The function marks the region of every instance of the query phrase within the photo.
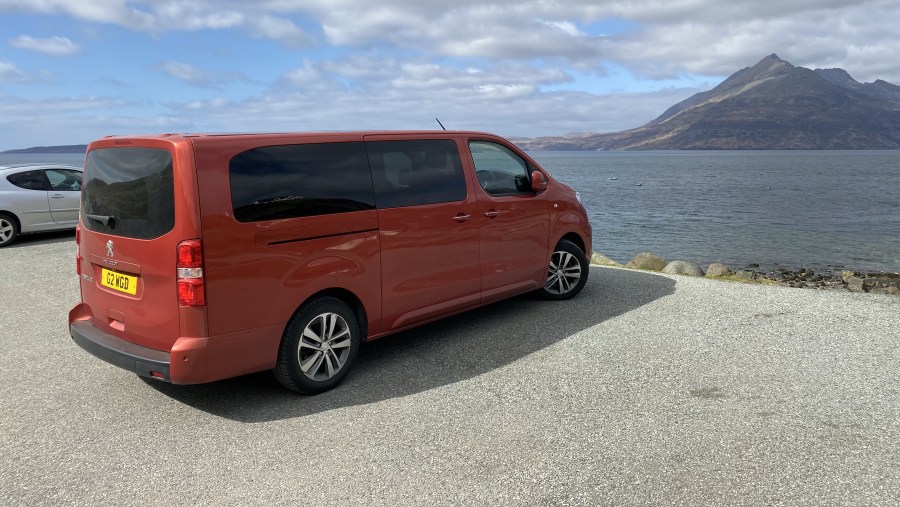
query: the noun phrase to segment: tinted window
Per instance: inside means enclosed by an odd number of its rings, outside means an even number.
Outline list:
[[[456,144],[451,140],[411,140],[409,141],[382,141],[366,143],[369,156],[376,195],[376,200],[378,208],[389,208],[436,203],[461,201],[465,199],[467,194],[465,181]]]
[[[234,157],[230,163],[230,184],[235,218],[240,222],[262,221],[374,209],[374,194],[363,142],[290,145],[262,147],[246,151]]]
[[[48,169],[45,173],[50,185],[51,190],[56,191],[81,191],[82,173],[74,170],[60,169]]]
[[[167,150],[129,147],[91,150],[87,157],[82,195],[82,223],[89,230],[138,239],[152,239],[162,235],[174,228],[174,190],[172,157]]]
[[[526,161],[504,146],[488,142],[472,141],[470,147],[476,170],[476,175],[480,185],[484,190],[493,195],[524,193],[530,192],[530,178]]]
[[[21,188],[31,190],[40,190],[42,191],[47,189],[47,184],[42,170],[35,170],[33,171],[26,171],[14,174],[8,175],[7,180],[14,185]]]

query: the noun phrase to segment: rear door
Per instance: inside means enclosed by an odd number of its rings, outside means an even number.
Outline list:
[[[184,209],[190,195],[196,200],[189,155],[178,156],[173,144],[143,139],[140,146],[127,140],[95,142],[87,154],[82,195],[80,253],[82,260],[81,288],[83,301],[90,307],[95,328],[131,342],[158,350],[169,350],[179,335],[179,309],[176,292],[176,248],[181,239],[196,238],[199,231],[192,228],[191,211]],[[179,211],[185,219],[176,224],[176,215]]]
[[[54,222],[63,225],[69,224],[73,225],[77,224],[80,205],[80,193],[82,181],[82,172],[71,169],[58,168],[45,170],[46,177],[49,183],[48,199],[51,214]]]
[[[513,293],[540,288],[546,277],[546,270],[549,254],[549,210],[546,192],[536,193],[530,190],[530,168],[527,161],[510,148],[496,141],[472,139],[468,144],[478,183],[478,221],[480,225],[480,263],[482,278],[482,294],[485,302]]]
[[[401,328],[480,303],[480,282],[477,207],[471,184],[462,168],[458,141],[450,136],[428,138],[392,135],[365,137],[376,194],[381,244],[383,322],[385,331]]]

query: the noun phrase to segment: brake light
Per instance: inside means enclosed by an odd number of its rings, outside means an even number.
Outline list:
[[[180,306],[205,306],[205,286],[203,270],[202,246],[200,240],[187,240],[181,242],[177,247],[176,263],[177,277],[177,297]]]
[[[80,254],[80,238],[81,228],[80,224],[77,224],[75,230],[76,257],[76,274],[80,277],[82,273],[82,265],[81,267],[82,260]]]
[[[202,250],[200,240],[187,240],[180,243],[177,248],[177,267],[182,268],[202,268]]]

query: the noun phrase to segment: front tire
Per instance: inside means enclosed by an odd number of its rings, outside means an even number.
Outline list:
[[[19,235],[19,226],[17,221],[11,216],[5,213],[0,213],[0,247],[3,247],[13,243]]]
[[[546,281],[544,287],[538,292],[542,298],[550,300],[564,300],[572,298],[580,292],[586,283],[589,272],[589,262],[584,252],[575,244],[567,240],[561,240],[554,249],[549,262]]]
[[[321,393],[338,385],[347,375],[354,362],[361,344],[360,330],[355,313],[345,302],[332,297],[320,297],[309,302],[300,308],[289,321],[283,336],[274,373],[276,378],[285,388],[300,393],[311,395]]]

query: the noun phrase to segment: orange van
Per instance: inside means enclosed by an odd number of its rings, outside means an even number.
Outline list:
[[[177,384],[201,383],[272,369],[282,386],[309,395],[333,388],[347,375],[363,342],[532,290],[550,300],[575,297],[587,281],[591,228],[577,192],[554,179],[527,155],[502,137],[480,132],[405,131],[383,132],[139,136],[103,138],[90,144],[86,157],[76,258],[82,300],[69,312],[70,335],[79,346],[103,360],[143,376]]]

